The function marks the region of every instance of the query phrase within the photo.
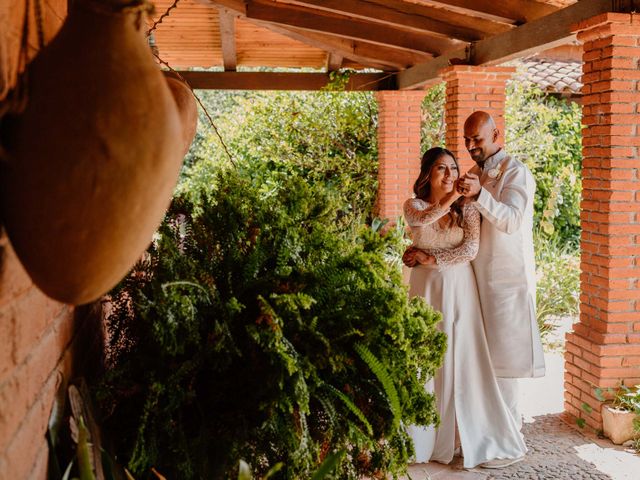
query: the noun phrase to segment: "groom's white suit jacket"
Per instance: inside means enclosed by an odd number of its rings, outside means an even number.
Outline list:
[[[496,375],[500,377],[542,377],[545,372],[544,358],[536,318],[536,285],[534,252],[532,235],[535,182],[528,168],[519,161],[508,156],[504,150],[500,150],[486,161],[482,171],[476,166],[471,171],[480,175],[481,190],[475,205],[482,215],[479,251],[473,265],[476,276],[489,348]]]

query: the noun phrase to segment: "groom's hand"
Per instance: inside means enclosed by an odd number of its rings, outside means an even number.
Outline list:
[[[408,267],[412,268],[419,264],[418,257],[421,252],[419,249],[413,246],[409,246],[405,251],[402,258],[403,263]]]
[[[435,259],[436,258],[413,246],[409,246],[405,251],[402,258],[403,263],[408,267],[412,268],[420,264],[427,265],[436,263]]]
[[[459,183],[458,188],[459,192],[466,198],[476,198],[479,193],[481,189],[480,181],[478,175],[469,172],[464,175]]]

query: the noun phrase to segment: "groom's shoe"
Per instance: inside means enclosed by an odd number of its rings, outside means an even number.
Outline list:
[[[519,457],[508,459],[496,459],[488,461],[484,463],[480,464],[480,467],[490,469],[498,469],[507,467],[522,461],[525,459],[524,455]]]

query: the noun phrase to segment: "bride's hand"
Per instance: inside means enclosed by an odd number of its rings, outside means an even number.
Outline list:
[[[402,257],[402,260],[404,264],[408,267],[414,267],[418,263],[416,258],[416,254],[420,251],[413,246],[409,246],[405,251]]]
[[[424,265],[432,265],[436,263],[436,260],[434,256],[426,253],[426,252],[419,250],[418,250],[415,255],[415,260],[416,258],[417,263]]]
[[[463,195],[458,191],[459,181],[460,180],[456,180],[454,185],[454,189],[450,193],[446,194],[440,202],[440,205],[444,208],[449,208],[456,200]]]

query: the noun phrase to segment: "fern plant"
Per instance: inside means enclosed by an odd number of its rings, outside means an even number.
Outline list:
[[[413,449],[402,425],[435,423],[434,397],[424,391],[424,375],[432,375],[442,359],[445,336],[435,328],[440,316],[420,299],[409,299],[398,268],[386,261],[390,249],[402,249],[402,232],[392,231],[385,236],[354,220],[342,221],[350,212],[333,190],[321,183],[310,183],[300,174],[241,167],[235,170],[220,169],[200,191],[177,196],[145,257],[111,294],[110,314],[107,319],[108,346],[105,373],[95,390],[110,437],[118,440],[118,458],[129,459],[129,467],[138,478],[144,478],[152,465],[171,478],[237,478],[239,461],[245,460],[257,478],[265,475],[281,462],[284,466],[270,477],[276,479],[310,478],[326,458],[336,458],[329,479],[402,474]],[[345,450],[344,456],[331,456]]]

